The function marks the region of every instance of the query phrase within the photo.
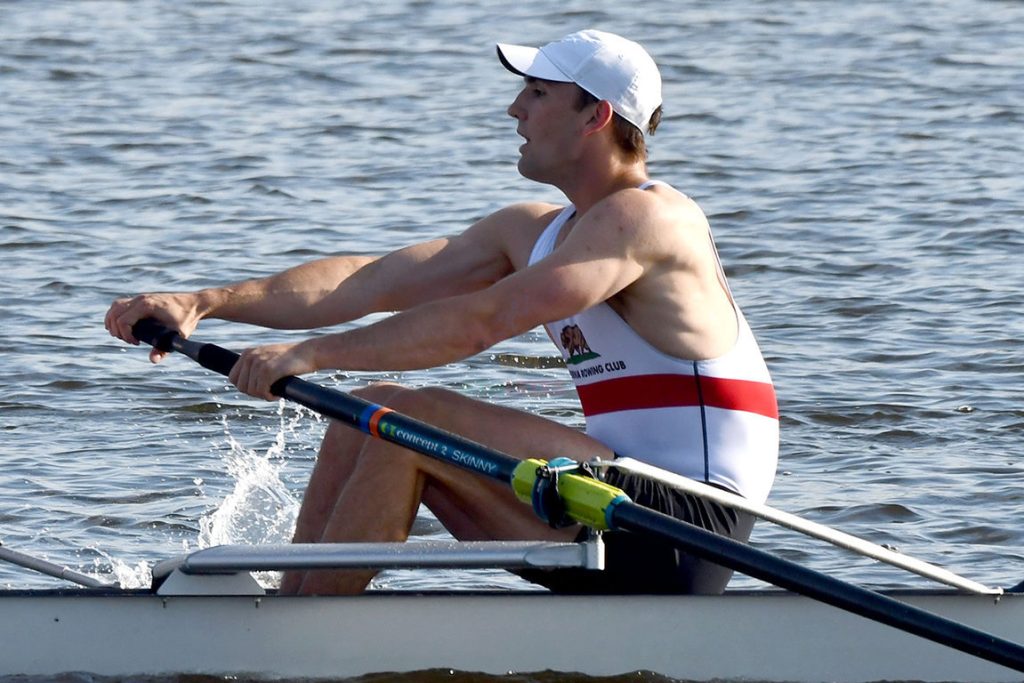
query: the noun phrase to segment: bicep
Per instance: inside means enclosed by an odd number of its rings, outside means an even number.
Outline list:
[[[392,252],[363,269],[350,284],[371,302],[372,310],[385,311],[404,310],[428,302],[481,290],[493,284],[510,273],[512,266],[500,238],[500,221],[491,216],[480,221],[461,234],[427,241]]]
[[[643,268],[635,260],[609,254],[564,252],[556,252],[539,262],[502,280],[487,290],[487,295],[502,303],[497,315],[504,336],[514,336],[542,324],[574,315],[612,297],[640,277]]]
[[[568,317],[611,298],[637,281],[658,258],[662,248],[652,236],[652,226],[646,216],[634,209],[624,211],[616,207],[599,207],[591,210],[551,254],[531,266],[512,275],[491,288],[498,299],[510,302],[506,323],[509,331],[518,327],[518,333],[537,325]]]

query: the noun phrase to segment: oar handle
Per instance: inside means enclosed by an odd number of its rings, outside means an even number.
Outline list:
[[[148,318],[138,321],[133,327],[133,333],[135,337],[159,350],[167,352],[176,351],[191,358],[203,367],[228,377],[241,355],[212,343],[195,342],[185,338],[177,331],[167,327],[154,319]],[[303,403],[307,400],[318,400],[318,390],[322,388],[293,376],[280,379],[271,385],[271,393]],[[319,410],[320,403],[315,406],[308,406],[315,410]],[[300,400],[296,395],[296,391],[305,400]]]
[[[177,331],[166,326],[151,318],[147,318],[137,321],[131,330],[137,339],[165,352],[177,351],[191,358],[204,367],[220,374],[227,376],[240,357],[237,353],[210,343],[199,343],[188,340]],[[282,395],[275,391],[275,395]]]

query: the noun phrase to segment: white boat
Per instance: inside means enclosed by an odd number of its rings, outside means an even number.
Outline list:
[[[429,544],[328,546],[220,547],[201,551],[154,569],[158,587],[152,590],[122,590],[111,587],[0,592],[0,675],[52,676],[70,671],[117,677],[201,674],[272,679],[336,679],[376,672],[408,672],[439,669],[499,674],[550,671],[610,675],[642,670],[690,681],[969,681],[973,683],[1021,681],[1021,673],[796,594],[778,590],[727,591],[723,596],[613,595],[557,595],[541,591],[433,592],[371,591],[359,596],[313,597],[278,596],[261,588],[244,568],[351,566],[557,566],[587,564],[593,556],[586,544]],[[1024,595],[984,595],[944,589],[887,593],[901,602],[1016,642],[1024,641]]]

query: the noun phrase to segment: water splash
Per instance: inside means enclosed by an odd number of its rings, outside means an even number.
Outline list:
[[[225,440],[216,450],[226,451],[221,457],[232,489],[215,508],[198,520],[199,529],[195,538],[181,540],[181,553],[186,554],[196,550],[224,544],[256,545],[286,543],[290,541],[300,502],[281,476],[291,447],[306,450],[308,442],[319,439],[323,419],[317,413],[279,401],[273,443],[262,453],[241,444],[234,436],[227,416],[219,417]],[[149,588],[152,581],[152,564],[143,559],[134,564],[113,556],[101,548],[91,546],[87,549],[99,556],[92,561],[92,572],[127,589]],[[279,583],[278,572],[254,573],[258,581],[266,587]],[[201,495],[205,495],[206,481],[199,476],[192,480]]]
[[[113,556],[103,549],[94,546],[90,546],[86,549],[98,556],[92,559],[91,568],[83,567],[82,571],[106,582],[112,582],[124,589],[144,589],[150,587],[152,580],[152,565],[143,559],[133,566],[130,563]]]
[[[113,557],[106,556],[106,560],[110,563],[110,571],[113,575],[114,581],[123,589],[137,589],[148,588],[152,582],[152,566],[147,562],[141,559],[134,567],[128,563]]]
[[[262,454],[240,444],[233,436],[226,418],[221,418],[230,452],[224,457],[228,473],[234,481],[234,488],[214,511],[200,520],[198,547],[204,548],[222,544],[252,544],[281,543],[289,540],[298,510],[299,503],[281,478],[288,437],[296,435],[296,430],[311,414],[302,408],[288,407],[282,400],[278,405],[279,426],[272,445]]]

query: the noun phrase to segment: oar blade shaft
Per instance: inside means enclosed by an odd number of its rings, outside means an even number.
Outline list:
[[[1019,671],[1024,671],[1024,647],[1017,644],[912,606],[881,594],[837,579],[633,503],[616,505],[612,512],[612,524],[617,528],[651,537],[666,542],[691,554],[811,598]]]
[[[39,572],[48,576],[69,581],[90,588],[116,588],[118,584],[110,584],[91,576],[77,572],[66,567],[4,547],[0,543],[0,561],[4,561]]]

